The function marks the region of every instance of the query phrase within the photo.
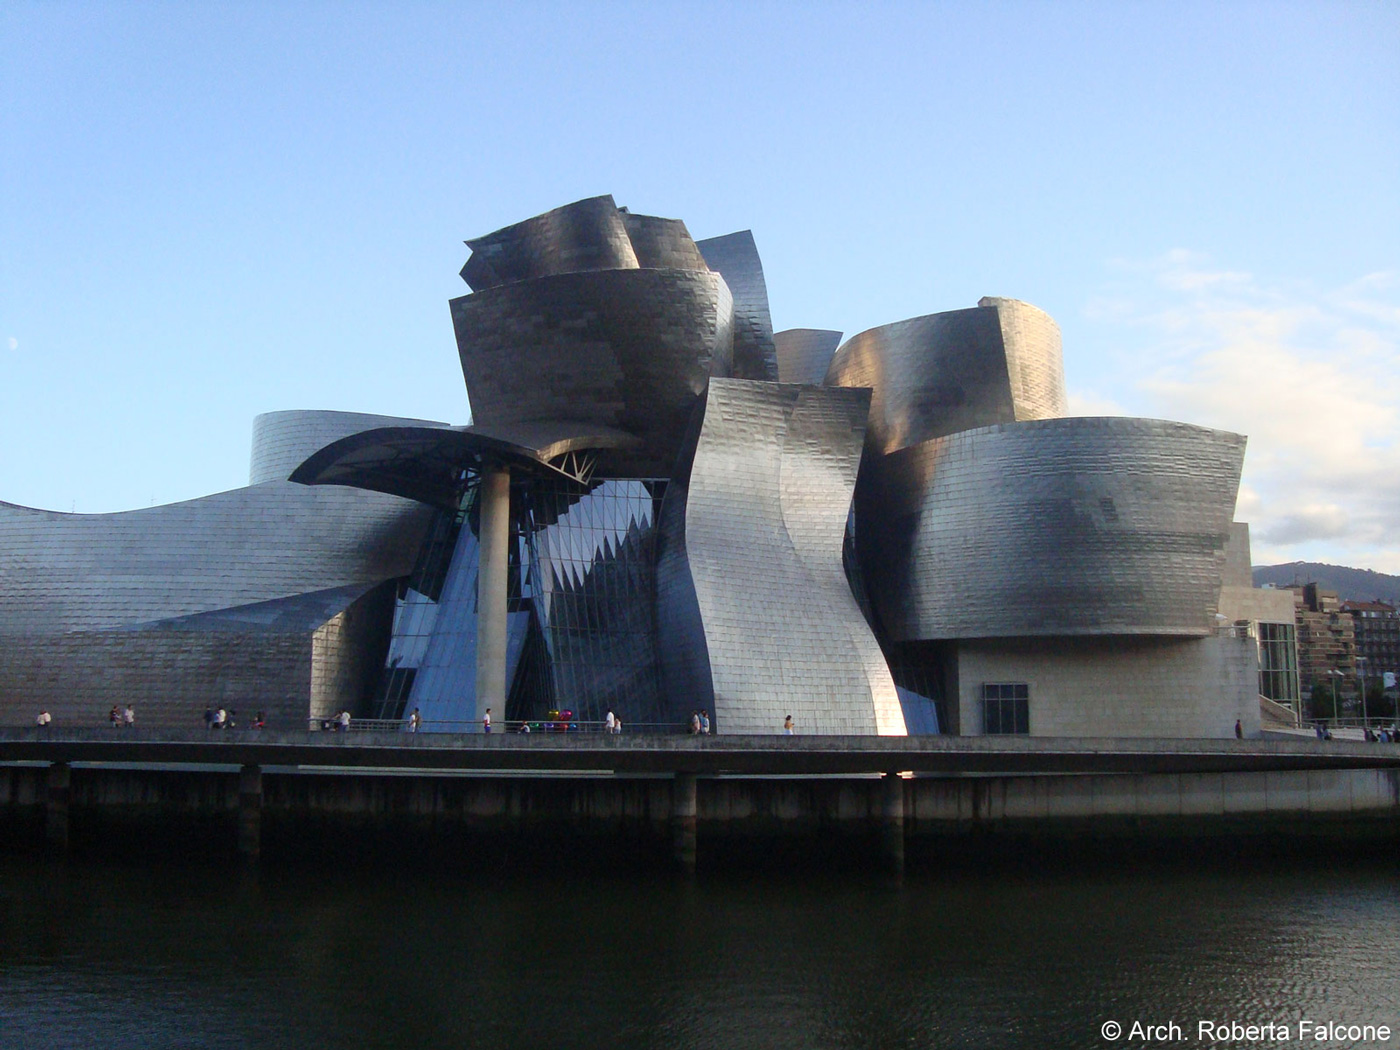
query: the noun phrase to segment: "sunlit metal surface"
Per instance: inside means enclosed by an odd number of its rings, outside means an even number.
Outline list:
[[[634,269],[639,265],[624,220],[610,195],[581,200],[465,242],[473,251],[460,275],[474,291],[544,276],[593,270]]]
[[[734,323],[733,352],[733,375],[738,378],[777,381],[779,377],[766,284],[760,259],[751,232],[747,230],[696,242],[710,269],[721,274],[733,295]]]
[[[1058,328],[1044,312],[1012,300],[982,300],[989,305],[914,318],[862,332],[838,348],[826,378],[831,385],[865,387],[873,389],[868,447],[883,454],[936,437],[991,424],[1057,417],[1065,412],[1065,399]]]
[[[658,581],[662,659],[667,693],[686,718],[685,702],[711,708],[718,732],[778,732],[790,713],[805,732],[903,734],[904,724],[894,683],[847,584],[841,562],[842,540],[861,450],[867,391],[714,379],[687,480],[673,482],[667,496]]]
[[[1069,418],[994,426],[931,440],[868,463],[857,507],[857,539],[869,591],[882,622],[895,640],[1061,635],[1203,635],[1212,629],[1245,444],[1239,435],[1179,423],[1129,418]]]
[[[635,448],[640,440],[605,427],[544,421],[468,427],[382,427],[360,432],[330,443],[303,462],[290,476],[293,481],[308,485],[347,485],[415,499],[443,509],[456,510],[463,492],[463,472],[481,470],[485,464],[500,464],[530,473],[584,484],[592,477],[598,450]]]
[[[450,301],[460,357],[477,426],[487,429],[530,422],[618,429],[641,440],[636,450],[619,450],[606,457],[600,469],[612,476],[664,476],[670,474],[690,417],[711,376],[730,373],[733,311],[729,290],[717,274],[692,270],[652,269],[574,273],[492,288]]]
[[[434,421],[349,412],[314,410],[293,410],[259,414],[253,421],[249,484],[254,485],[269,481],[285,481],[300,464],[319,450],[342,438],[377,428],[396,426],[443,428],[449,424]]]
[[[773,335],[780,383],[823,384],[835,352],[841,340],[842,332],[811,329],[789,329]]]

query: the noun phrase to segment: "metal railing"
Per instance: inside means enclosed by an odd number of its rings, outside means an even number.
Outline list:
[[[346,726],[336,717],[308,719],[308,728],[313,731],[346,732],[482,733],[484,729],[483,720],[444,720],[422,719],[415,730],[409,718],[395,719],[351,718]],[[496,720],[491,721],[491,732],[527,735],[533,733],[565,734],[576,733],[605,734],[609,732],[606,722],[565,719]],[[677,734],[689,731],[689,723],[649,723],[625,722],[615,726],[615,733]]]

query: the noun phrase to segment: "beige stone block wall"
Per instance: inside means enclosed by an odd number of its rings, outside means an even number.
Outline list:
[[[1229,621],[1246,620],[1255,622],[1295,624],[1294,596],[1291,591],[1248,587],[1225,586],[1220,589],[1219,613]]]
[[[1195,639],[1122,638],[1106,639],[1018,639],[959,643],[956,657],[960,724],[963,735],[982,735],[982,684],[1020,682],[1029,684],[1030,732],[1032,736],[1233,738],[1235,720],[1240,720],[1247,737],[1259,736],[1260,720],[1257,696],[1257,652],[1253,638],[1217,635]]]

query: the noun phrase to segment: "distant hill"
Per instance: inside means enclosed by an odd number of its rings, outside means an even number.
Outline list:
[[[1300,583],[1318,582],[1323,589],[1337,592],[1341,599],[1362,601],[1377,600],[1400,604],[1400,576],[1322,563],[1294,562],[1270,566],[1257,566],[1253,568],[1253,580],[1256,587],[1268,584],[1284,586]]]

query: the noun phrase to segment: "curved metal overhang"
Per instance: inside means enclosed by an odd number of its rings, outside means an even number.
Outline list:
[[[636,448],[640,440],[622,431],[579,423],[545,421],[495,425],[439,428],[406,426],[370,429],[330,443],[305,460],[288,479],[304,485],[344,485],[396,495],[450,510],[457,509],[461,494],[463,472],[478,472],[495,467],[586,485],[590,479],[596,451]]]

